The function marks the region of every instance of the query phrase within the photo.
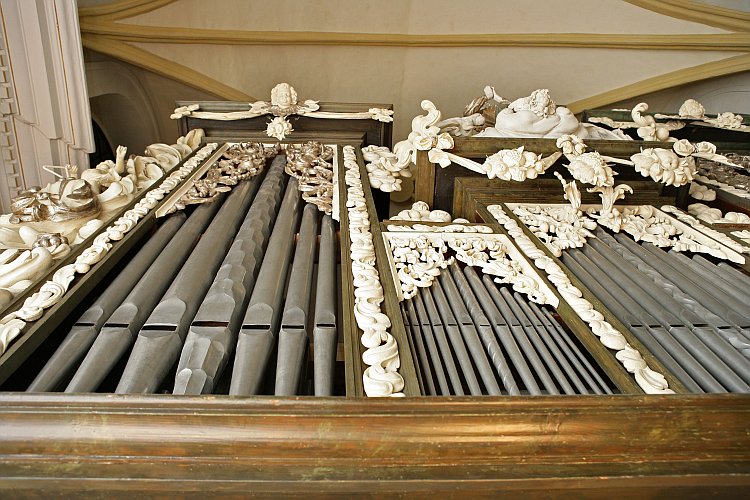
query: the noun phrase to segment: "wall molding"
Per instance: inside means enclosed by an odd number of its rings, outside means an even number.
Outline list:
[[[570,103],[566,106],[574,113],[579,113],[586,109],[593,109],[634,97],[666,89],[684,84],[711,78],[750,70],[750,54],[737,56],[678,70],[636,82]]]
[[[737,31],[750,32],[750,13],[690,0],[624,0],[631,4],[670,17],[698,23],[731,31]]]
[[[117,23],[97,18],[81,17],[81,30],[85,35],[106,36],[123,42],[228,45],[323,45],[356,46],[431,47],[548,47],[658,50],[731,51],[750,52],[750,33],[704,34],[610,34],[588,33],[509,33],[487,34],[423,34],[284,31],[257,31],[151,26]]]
[[[227,100],[245,101],[252,102],[258,99],[188,67],[161,57],[127,43],[105,37],[88,35],[84,33],[82,37],[83,46],[87,48],[110,56],[148,70],[171,79],[179,81],[197,89],[205,91]]]

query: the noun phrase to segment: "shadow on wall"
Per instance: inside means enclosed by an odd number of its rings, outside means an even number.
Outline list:
[[[119,145],[127,146],[129,154],[143,154],[145,147],[158,141],[158,135],[154,126],[152,127],[144,113],[149,111],[144,109],[126,95],[111,93],[89,98],[90,102],[92,117],[100,126],[103,134],[113,151]]]
[[[154,113],[154,107],[149,95],[137,77],[127,65],[115,61],[97,60],[87,60],[85,66],[88,92],[92,118],[100,127],[103,134],[113,150],[119,145],[127,146],[129,154],[143,154],[145,147],[159,141],[159,131]]]

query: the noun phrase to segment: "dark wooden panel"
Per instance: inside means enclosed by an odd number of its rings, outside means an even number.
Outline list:
[[[478,176],[455,176],[454,181],[452,213],[455,217],[473,218],[476,202],[480,201],[486,205],[498,203],[569,203],[564,199],[561,183],[556,179],[543,178],[526,181],[522,184],[512,181],[491,180],[485,177]],[[645,179],[626,181],[634,189],[634,193],[627,195],[624,203],[631,204],[644,204],[661,205],[674,203],[674,196],[665,195],[664,186]],[[590,193],[581,188],[582,203],[601,204],[601,199],[598,193]]]
[[[480,401],[469,398],[346,399],[324,398],[241,398],[73,395],[4,395],[0,396],[0,487],[8,492],[47,495],[84,490],[101,495],[108,492],[162,494],[317,494],[408,494],[438,490],[458,496],[460,491],[489,495],[500,489],[513,496],[522,493],[584,495],[649,496],[720,493],[738,495],[750,485],[750,397],[734,395],[669,397],[639,396],[484,398]]]
[[[392,146],[392,123],[385,123],[370,119],[353,120],[349,119],[319,119],[295,115],[291,115],[287,118],[295,130],[288,136],[288,140],[297,140],[295,135],[304,132],[340,132],[359,133],[365,135],[365,145],[377,145]],[[179,131],[182,136],[192,129],[203,128],[206,134],[207,138],[235,136],[250,131],[265,131],[266,127],[272,116],[265,116],[236,120],[206,120],[187,116],[179,119]],[[249,109],[249,103],[245,102],[223,101],[177,101],[175,106],[179,107],[191,104],[199,104],[200,111],[221,112],[244,111]],[[387,104],[365,103],[342,103],[320,102],[320,111],[331,112],[364,112],[374,107],[388,109],[393,109],[393,105]]]

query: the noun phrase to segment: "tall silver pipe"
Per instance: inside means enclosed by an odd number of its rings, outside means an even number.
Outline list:
[[[317,280],[316,284],[313,338],[314,354],[314,390],[316,396],[328,396],[333,395],[333,386],[338,338],[337,319],[337,294],[336,235],[335,222],[330,215],[325,215],[322,220],[320,235],[320,250],[318,260]]]
[[[312,283],[318,231],[318,210],[315,205],[307,204],[304,209],[297,244],[291,269],[279,334],[276,370],[275,395],[292,395],[297,394],[309,337],[308,329],[310,300],[312,291]]]
[[[471,266],[465,266],[463,272],[472,290],[477,298],[493,329],[519,375],[527,391],[534,396],[541,393],[533,374],[515,340],[505,319],[496,306],[484,284]]]
[[[165,294],[141,329],[116,390],[117,394],[132,393],[153,393],[157,391],[170,370],[179,358],[188,329],[220,266],[240,225],[244,219],[259,185],[258,176],[235,186]]]
[[[213,283],[202,302],[190,327],[178,363],[173,394],[197,394],[213,392],[215,386],[234,350],[240,325],[263,258],[265,248],[278,211],[287,177],[284,173],[285,156],[277,156],[272,162],[236,236],[214,279]]]
[[[588,255],[603,259],[609,263],[609,271],[620,282],[628,286],[628,292],[645,295],[639,302],[656,317],[662,316],[664,325],[669,327],[669,331],[679,343],[692,354],[694,358],[728,389],[737,392],[750,392],[750,387],[710,349],[701,341],[694,327],[704,324],[702,319],[690,310],[685,308],[670,295],[613,250],[596,238],[590,238],[583,251]]]
[[[500,378],[502,383],[509,395],[520,395],[520,391],[505,357],[493,333],[492,327],[486,315],[485,315],[466,278],[459,268],[455,263],[450,266],[450,271],[457,286],[462,299],[468,309],[470,318],[474,323],[484,346]]]
[[[700,393],[704,392],[703,386],[708,386],[707,391],[726,392],[724,388],[677,342],[655,318],[646,311],[629,295],[623,290],[605,273],[600,272],[594,263],[580,252],[571,249],[562,254],[562,261],[584,284],[638,339],[666,368],[670,370],[681,383],[691,392]],[[702,380],[701,385],[695,380]],[[691,369],[689,374],[685,367]]]
[[[281,208],[273,229],[262,265],[242,323],[238,339],[229,393],[233,395],[257,394],[275,343],[281,315],[281,309],[297,224],[300,195],[297,188],[297,180],[293,178],[288,182]]]
[[[464,395],[463,387],[461,382],[461,378],[456,367],[451,350],[450,344],[445,331],[442,318],[438,311],[432,292],[432,288],[422,288],[421,291],[428,318],[434,335],[441,353],[442,360],[453,390],[443,394],[460,395]]]
[[[204,230],[217,212],[224,196],[212,203],[199,206],[194,210],[169,244],[168,251],[161,253],[154,261],[125,299],[105,322],[96,339],[64,392],[90,392],[95,391],[127,350],[133,345],[138,332],[158,302],[189,255]]]
[[[163,222],[97,299],[78,319],[68,334],[27,389],[28,392],[41,392],[52,391],[77,367],[92,345],[105,322],[122,302],[181,227],[186,219],[185,213],[176,213]]]
[[[502,394],[492,367],[487,359],[487,355],[480,340],[472,318],[467,309],[452,276],[453,271],[445,271],[438,277],[459,328],[460,332],[469,351],[474,364],[487,391],[491,395],[498,395]]]
[[[422,296],[421,289],[407,305],[407,309],[410,305],[415,310],[422,333],[429,353],[433,371],[437,380],[439,390],[438,395],[451,395],[451,390],[445,372],[436,341],[436,336],[429,318]]]

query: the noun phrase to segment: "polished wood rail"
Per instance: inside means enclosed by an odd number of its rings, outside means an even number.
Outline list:
[[[453,497],[467,492],[482,496],[554,495],[578,498],[601,495],[627,497],[738,495],[750,486],[750,397],[737,395],[685,396],[617,396],[369,399],[351,398],[198,397],[29,394],[6,393],[0,396],[0,484],[4,496],[24,494],[47,497],[53,494],[130,495],[138,493],[203,497],[220,494],[305,496],[411,494],[439,491]]]

